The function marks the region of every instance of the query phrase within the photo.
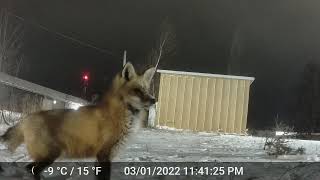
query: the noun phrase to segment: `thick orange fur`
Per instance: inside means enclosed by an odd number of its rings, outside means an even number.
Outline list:
[[[154,98],[148,94],[150,83],[154,69],[150,69],[140,76],[136,74],[132,65],[128,63],[122,72],[115,77],[111,88],[105,95],[101,103],[94,106],[86,106],[82,107],[77,110],[64,110],[66,109],[57,110],[41,111],[30,115],[22,120],[3,135],[2,139],[7,142],[9,149],[13,151],[19,145],[24,142],[31,158],[36,162],[53,161],[57,158],[62,156],[72,158],[96,157],[100,161],[108,161],[115,155],[118,150],[119,145],[124,143],[126,138],[135,128],[146,115],[147,110],[150,105],[154,103]]]

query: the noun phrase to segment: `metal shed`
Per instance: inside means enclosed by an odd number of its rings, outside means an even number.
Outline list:
[[[157,111],[156,126],[166,126],[181,129],[188,129],[196,131],[220,132],[241,134],[246,132],[249,92],[251,83],[254,81],[254,78],[248,77],[224,75],[201,73],[162,70],[157,70],[160,74],[160,81]]]

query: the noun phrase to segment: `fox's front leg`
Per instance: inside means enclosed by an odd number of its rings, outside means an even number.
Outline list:
[[[101,167],[101,171],[98,176],[98,180],[110,180],[111,176],[111,147],[105,146],[98,152],[97,157],[98,162],[100,167]]]

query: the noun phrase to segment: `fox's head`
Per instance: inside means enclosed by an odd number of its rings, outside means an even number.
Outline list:
[[[122,71],[118,74],[114,80],[113,85],[113,89],[115,93],[119,94],[124,101],[129,104],[135,108],[143,109],[147,109],[152,105],[155,103],[155,99],[150,93],[150,86],[152,79],[153,76],[155,72],[155,68],[151,68],[146,70],[142,75],[138,75],[135,70],[134,66],[129,62],[124,66],[124,67]]]

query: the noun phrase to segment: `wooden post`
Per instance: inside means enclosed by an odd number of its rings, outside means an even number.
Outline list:
[[[126,55],[127,53],[125,49],[123,57],[123,68],[125,66],[126,62]]]

